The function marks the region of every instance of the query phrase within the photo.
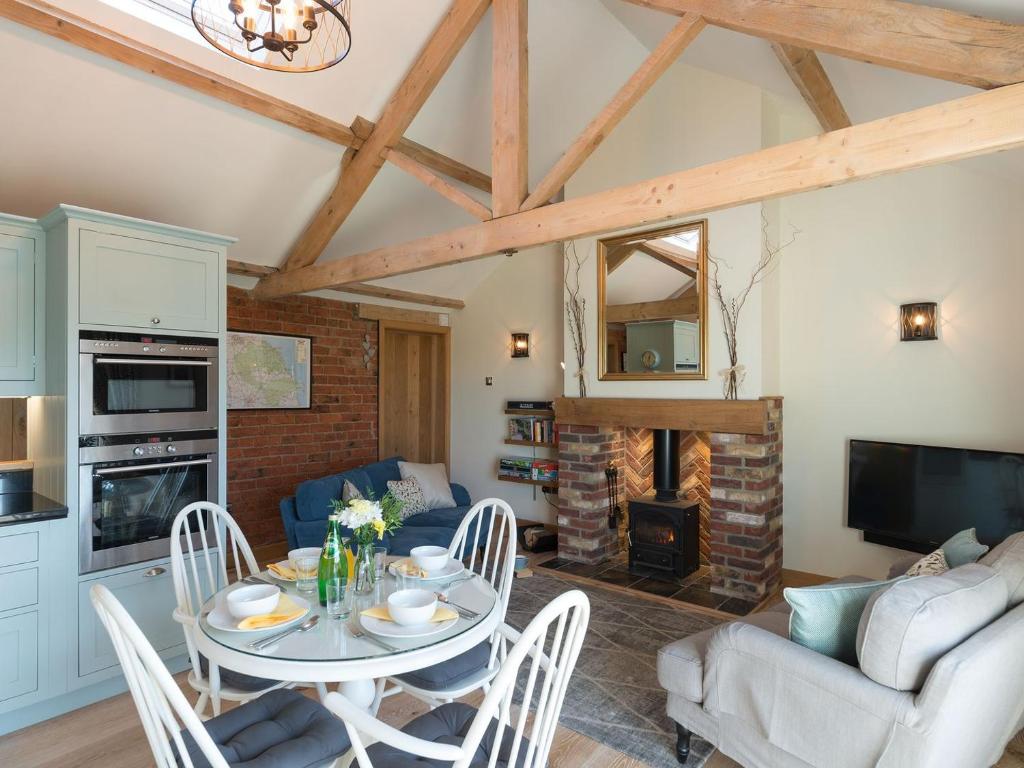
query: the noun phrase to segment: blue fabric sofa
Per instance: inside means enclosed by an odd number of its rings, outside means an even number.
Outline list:
[[[401,480],[398,464],[402,457],[392,457],[385,460],[330,476],[300,483],[294,496],[280,500],[280,508],[289,548],[322,546],[326,533],[327,518],[331,511],[331,501],[340,498],[345,480],[351,481],[365,496],[380,499],[386,494],[388,480]],[[402,528],[384,538],[390,554],[406,557],[412,548],[423,545],[449,546],[459,525],[471,506],[470,494],[463,486],[451,483],[452,494],[457,506],[451,508],[435,509],[406,518]],[[350,535],[351,531],[344,528],[343,535]]]

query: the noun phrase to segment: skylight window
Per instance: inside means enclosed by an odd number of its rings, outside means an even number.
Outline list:
[[[146,22],[172,32],[193,42],[201,43],[202,39],[194,27],[191,17],[192,0],[102,0],[107,4]]]

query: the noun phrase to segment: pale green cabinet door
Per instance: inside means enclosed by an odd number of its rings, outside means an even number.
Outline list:
[[[18,381],[35,379],[34,361],[35,315],[35,239],[0,233],[0,380]]]
[[[80,238],[80,323],[136,327],[158,330],[215,332],[219,331],[220,260],[218,252],[140,238],[86,230],[81,230]]]
[[[0,618],[0,703],[35,691],[38,687],[38,612],[34,611],[17,615]]]
[[[183,651],[184,636],[182,628],[172,617],[176,602],[170,567],[166,564],[122,573],[80,583],[78,604],[79,626],[79,676],[83,676],[118,665],[118,660],[109,636],[94,610],[89,595],[89,590],[93,584],[99,583],[109,588],[139,626],[143,633],[158,652],[179,649]]]

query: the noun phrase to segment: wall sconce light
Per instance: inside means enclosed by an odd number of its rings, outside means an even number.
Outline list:
[[[937,316],[937,304],[933,302],[920,302],[901,305],[900,309],[901,341],[938,340],[937,331],[938,327]]]
[[[529,333],[511,333],[511,358],[528,358],[530,353]]]

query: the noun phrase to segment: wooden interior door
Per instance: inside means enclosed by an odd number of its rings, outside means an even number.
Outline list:
[[[450,419],[449,407],[450,391],[450,336],[448,327],[382,320],[379,326],[379,455],[381,459],[397,455],[413,462],[448,464]]]

